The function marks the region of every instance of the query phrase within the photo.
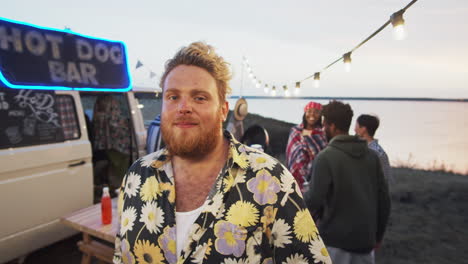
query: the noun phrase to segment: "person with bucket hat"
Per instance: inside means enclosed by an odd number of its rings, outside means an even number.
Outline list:
[[[288,168],[298,183],[302,191],[305,192],[304,183],[308,181],[312,171],[313,160],[318,153],[327,146],[327,140],[322,127],[321,116],[322,104],[311,101],[304,108],[303,120],[302,123],[296,126],[292,127],[290,132],[286,150],[286,160]]]
[[[233,134],[233,135],[237,140],[241,140],[242,137],[244,132],[243,121],[247,115],[248,113],[248,106],[247,101],[243,98],[239,98],[236,102],[235,106],[232,112],[231,118],[230,118],[228,123],[226,129]]]

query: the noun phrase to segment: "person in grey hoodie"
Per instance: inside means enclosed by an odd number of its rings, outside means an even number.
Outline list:
[[[383,238],[390,212],[390,201],[388,189],[383,173],[379,158],[375,152],[369,150],[366,141],[354,136],[350,136],[348,132],[352,120],[353,112],[349,104],[345,104],[339,101],[332,101],[324,107],[322,112],[324,118],[323,123],[326,135],[329,141],[329,145],[319,153],[314,162],[310,190],[304,194],[305,201],[312,215],[320,211],[320,217],[318,223],[318,229],[330,254],[333,263],[374,263],[374,257],[373,250],[380,245]]]

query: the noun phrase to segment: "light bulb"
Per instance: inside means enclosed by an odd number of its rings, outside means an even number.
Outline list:
[[[267,94],[269,93],[269,88],[267,87],[264,88],[264,93]]]
[[[255,84],[256,88],[260,88],[260,83],[256,82]]]
[[[346,73],[351,71],[351,52],[349,52],[343,55],[343,60],[345,68]]]
[[[406,10],[402,9],[397,12],[393,13],[390,18],[390,20],[392,24],[394,29],[393,34],[395,39],[400,40],[404,39],[406,34],[405,33],[404,27],[405,21],[403,18],[403,15],[405,11]]]
[[[320,86],[320,80],[314,80],[314,84],[315,88],[319,88]]]
[[[350,72],[351,70],[351,62],[347,62],[345,63],[344,64],[345,70],[346,72]]]
[[[405,39],[406,35],[406,31],[404,25],[405,24],[401,24],[396,26],[393,28],[393,35],[396,40],[401,40]]]
[[[297,95],[301,94],[300,93],[300,88],[295,88],[294,94]]]
[[[320,84],[320,72],[316,72],[315,74],[314,72],[314,84],[315,88],[318,88]]]

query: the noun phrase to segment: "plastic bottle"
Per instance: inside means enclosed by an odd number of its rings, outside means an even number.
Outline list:
[[[103,190],[103,194],[101,200],[101,209],[102,223],[103,225],[107,225],[111,223],[112,221],[112,205],[111,198],[109,192],[109,187],[104,187]]]

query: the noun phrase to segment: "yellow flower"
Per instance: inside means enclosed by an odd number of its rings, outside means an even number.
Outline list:
[[[150,176],[152,177],[147,178],[140,191],[140,195],[142,200],[144,201],[148,201],[153,200],[156,198],[160,191],[159,184],[155,176]]]
[[[255,225],[258,221],[259,214],[258,210],[252,203],[243,201],[238,201],[229,208],[226,219],[229,222],[238,225],[246,227],[248,226]]]
[[[170,183],[160,183],[159,187],[161,191],[169,191],[168,199],[170,203],[174,203],[175,201],[175,192],[174,185],[173,185]]]
[[[266,207],[265,207],[263,211],[263,215],[260,220],[263,224],[264,229],[266,229],[268,225],[270,225],[275,219],[278,208],[274,208],[274,207],[270,205]]]
[[[240,168],[246,169],[248,166],[248,158],[246,154],[244,153],[239,153],[237,149],[233,148],[231,148],[232,157],[234,162],[238,164]]]
[[[312,239],[316,239],[318,231],[312,218],[308,210],[307,209],[303,209],[303,210],[298,211],[294,219],[294,232],[298,240],[299,240],[306,243],[312,240]]]
[[[137,258],[138,262],[139,263],[148,264],[163,263],[164,258],[161,251],[159,247],[150,242],[146,240],[142,241],[138,240],[135,245],[134,252]]]
[[[229,173],[229,175],[223,179],[225,187],[224,188],[224,192],[227,192],[234,184],[234,180],[236,179],[232,176],[233,175]]]

